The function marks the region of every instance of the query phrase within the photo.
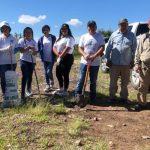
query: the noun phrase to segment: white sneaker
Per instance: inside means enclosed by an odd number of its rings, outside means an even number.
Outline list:
[[[46,85],[46,89],[45,87],[44,92],[49,92],[50,90],[50,86],[48,85]]]
[[[28,97],[32,96],[33,93],[32,92],[27,90],[26,93],[27,98]]]

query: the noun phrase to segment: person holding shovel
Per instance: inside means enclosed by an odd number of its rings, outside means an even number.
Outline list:
[[[135,56],[135,65],[134,69],[139,73],[140,84],[138,90],[137,99],[139,103],[140,104],[135,105],[134,108],[135,110],[139,111],[145,109],[146,109],[147,105],[147,101],[146,96],[148,92],[150,84],[150,31],[140,36],[139,44],[136,51]],[[150,20],[148,20],[148,27],[150,30]]]
[[[75,95],[77,99],[82,106],[84,106],[85,105],[81,103],[85,103],[83,99],[80,99],[81,96],[86,74],[87,71],[89,71],[90,83],[90,102],[93,103],[96,101],[96,83],[99,69],[100,63],[100,56],[102,56],[103,55],[104,47],[105,44],[103,36],[102,37],[101,33],[96,32],[97,28],[96,22],[92,20],[91,20],[87,22],[88,33],[85,34],[81,36],[79,44],[79,48],[78,50],[81,55],[82,55],[80,65],[80,69],[79,78],[75,91]]]
[[[15,37],[14,37],[10,34],[11,30],[10,24],[5,21],[2,21],[0,25],[0,29],[2,34],[0,36],[0,73],[1,85],[3,97],[4,98],[6,88],[5,73],[7,71],[13,70],[14,71],[16,70],[17,62],[16,60],[15,49],[17,45],[17,41]]]
[[[25,90],[26,92],[26,96],[30,96],[32,95],[31,86],[32,80],[32,76],[36,62],[36,58],[35,55],[37,54],[38,50],[37,44],[35,40],[33,38],[33,32],[32,28],[28,27],[26,27],[23,32],[23,38],[18,41],[18,45],[20,52],[20,64],[22,73],[22,77],[21,92],[21,97],[24,103],[25,101],[26,103],[25,98]],[[27,85],[27,89],[26,86],[26,84]],[[26,88],[26,91],[25,89]]]

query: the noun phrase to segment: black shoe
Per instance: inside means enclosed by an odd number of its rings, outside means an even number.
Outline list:
[[[21,96],[21,105],[26,105],[27,101],[26,102],[26,97],[25,96]]]
[[[110,99],[109,103],[111,104],[111,105],[116,103],[116,99]]]
[[[128,103],[128,100],[123,98],[119,100],[119,103],[126,104]]]
[[[133,107],[135,111],[140,111],[145,109],[147,107],[144,105],[138,104]]]

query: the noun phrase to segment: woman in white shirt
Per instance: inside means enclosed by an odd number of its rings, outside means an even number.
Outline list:
[[[6,21],[2,21],[0,25],[0,29],[2,33],[0,36],[0,73],[1,85],[3,96],[5,95],[6,82],[5,81],[5,72],[11,70],[15,70],[17,65],[16,57],[15,53],[15,49],[17,45],[17,41],[15,37],[14,37],[10,34],[11,30],[10,26],[9,25]]]
[[[32,76],[36,62],[36,58],[35,56],[38,50],[36,41],[33,38],[33,32],[32,28],[28,27],[26,27],[23,32],[23,34],[24,38],[20,39],[18,43],[18,46],[21,53],[20,54],[20,63],[22,74],[22,84],[21,97],[24,103],[25,102],[26,104],[25,97],[25,88],[26,88],[26,92],[26,96],[31,96],[32,93],[31,90]],[[27,89],[26,87],[26,83],[27,85]]]
[[[56,73],[57,78],[59,83],[60,91],[59,90],[58,95],[63,96],[67,96],[68,94],[67,89],[68,91],[69,83],[69,75],[71,68],[72,65],[74,61],[73,52],[73,50],[75,42],[74,37],[73,37],[70,29],[68,24],[62,24],[60,31],[59,37],[55,43],[54,46],[53,50],[57,58]]]
[[[38,40],[38,48],[40,55],[40,57],[44,67],[46,83],[46,88],[44,90],[45,92],[49,92],[52,88],[54,84],[53,73],[53,67],[55,59],[55,56],[53,52],[53,46],[56,40],[56,37],[54,35],[50,34],[50,27],[48,25],[44,25],[42,28],[42,31],[44,35]]]

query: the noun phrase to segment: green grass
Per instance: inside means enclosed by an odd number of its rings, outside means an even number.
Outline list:
[[[52,106],[51,109],[52,112],[58,114],[66,114],[67,112],[67,111],[63,104],[58,104],[60,105],[55,105],[55,107]]]
[[[67,129],[69,135],[73,137],[80,136],[81,136],[82,132],[82,130],[89,128],[89,123],[86,121],[82,119],[84,118],[76,118],[78,119],[73,119],[72,122],[69,123]]]

